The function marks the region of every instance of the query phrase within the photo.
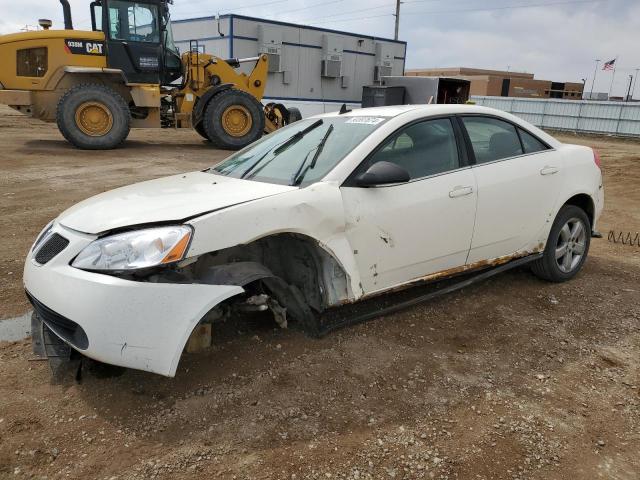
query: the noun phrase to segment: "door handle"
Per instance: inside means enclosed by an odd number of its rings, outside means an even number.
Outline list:
[[[559,169],[557,167],[551,166],[546,166],[540,170],[540,174],[543,175],[551,175],[557,173],[558,173]]]
[[[473,192],[473,188],[470,186],[458,186],[448,193],[450,198],[455,198],[464,196],[469,195]]]

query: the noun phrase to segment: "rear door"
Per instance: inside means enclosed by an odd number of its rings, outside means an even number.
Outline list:
[[[368,188],[358,187],[348,180],[341,188],[346,218],[346,234],[353,249],[360,273],[363,293],[367,294],[392,287],[440,271],[462,267],[465,263],[471,243],[476,204],[475,179],[457,139],[462,137],[456,134],[457,125],[449,118],[420,120],[402,129],[383,142],[378,149],[357,168],[353,176],[365,171],[374,163],[381,161],[394,162],[410,172],[411,180],[405,183]]]
[[[129,83],[159,83],[162,51],[161,42],[159,8],[157,4],[119,0],[109,0],[103,14],[103,24],[107,45],[107,63],[109,68],[119,69],[123,71]]]
[[[546,239],[554,214],[563,176],[561,155],[530,133],[516,125],[496,117],[484,116],[461,116],[461,123],[468,137],[475,163],[472,169],[478,187],[478,199],[475,226],[468,264],[522,252],[539,250]]]

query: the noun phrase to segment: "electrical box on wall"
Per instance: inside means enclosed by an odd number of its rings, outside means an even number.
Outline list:
[[[392,74],[392,70],[394,58],[392,49],[390,45],[377,42],[375,44],[375,58],[374,77],[374,81],[381,82],[383,76],[389,76]]]
[[[267,54],[269,59],[269,72],[280,72],[283,70],[282,65],[282,29],[271,26],[259,24],[258,27],[258,48],[260,54]]]
[[[329,34],[323,34],[322,41],[322,77],[337,78],[341,77],[343,52],[342,39],[336,36]]]

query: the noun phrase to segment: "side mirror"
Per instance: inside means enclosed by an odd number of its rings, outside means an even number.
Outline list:
[[[357,176],[355,180],[357,185],[360,187],[371,187],[390,184],[405,183],[410,180],[410,174],[402,167],[394,163],[383,161],[379,161],[370,166],[367,171]]]

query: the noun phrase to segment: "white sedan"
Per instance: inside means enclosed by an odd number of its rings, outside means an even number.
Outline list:
[[[588,147],[565,144],[517,117],[490,108],[456,105],[382,107],[321,115],[300,121],[269,135],[209,169],[144,182],[97,195],[65,211],[45,228],[31,249],[24,269],[24,285],[35,312],[35,320],[82,355],[110,364],[174,376],[185,345],[195,328],[247,309],[270,309],[281,326],[292,320],[314,333],[318,315],[334,307],[421,282],[478,270],[528,257],[535,275],[550,281],[565,281],[575,276],[584,264],[596,223],[604,205],[599,155]]]

